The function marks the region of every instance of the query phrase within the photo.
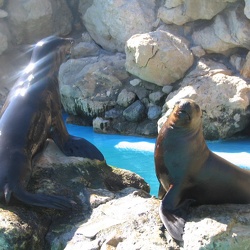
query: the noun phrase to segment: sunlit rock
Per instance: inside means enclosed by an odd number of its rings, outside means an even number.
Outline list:
[[[65,0],[54,2],[56,1],[46,0],[41,1],[39,0],[29,0],[25,1],[7,1],[6,4],[7,4],[6,8],[9,15],[9,26],[11,30],[14,39],[17,44],[26,43],[33,43],[40,39],[50,35],[54,35],[56,33],[60,35],[65,35],[70,32],[72,27],[71,23],[72,19],[72,15],[69,9]]]
[[[133,36],[127,41],[125,49],[126,53],[126,68],[128,72],[137,76],[146,81],[154,83],[160,86],[168,85],[182,78],[187,70],[193,65],[193,56],[187,45],[186,41],[180,37],[174,36],[173,34],[163,31],[156,31],[143,34],[137,34]]]
[[[175,102],[182,98],[190,98],[196,101],[200,106],[203,111],[203,126],[206,139],[216,139],[229,137],[242,130],[247,126],[250,117],[249,106],[250,102],[249,98],[250,94],[250,87],[248,83],[240,77],[231,75],[232,73],[225,65],[209,60],[201,59],[198,63],[196,68],[187,75],[182,81],[179,89],[169,94],[166,100],[165,108],[170,110],[160,119],[158,123],[160,128],[162,126]]]
[[[212,24],[205,27],[194,32],[192,36],[195,44],[199,45],[206,51],[210,53],[229,53],[233,48],[240,47],[250,49],[249,43],[250,31],[250,20],[243,14],[243,6],[239,4],[235,7],[228,8],[224,11],[216,16]]]
[[[98,44],[102,47],[107,50],[124,52],[124,47],[127,40],[133,35],[139,33],[143,33],[151,31],[153,28],[153,24],[155,20],[155,6],[156,8],[155,0],[142,1],[136,0],[127,1],[127,0],[112,1],[100,0],[94,0],[91,6],[85,11],[85,6],[79,8],[79,10],[82,14],[83,23],[93,39]]]

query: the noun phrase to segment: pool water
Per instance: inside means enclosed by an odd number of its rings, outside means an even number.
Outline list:
[[[143,177],[150,186],[151,190],[151,194],[157,196],[159,184],[155,174],[154,165],[154,147],[156,139],[145,138],[133,136],[113,135],[100,134],[94,133],[92,127],[86,127],[69,124],[66,124],[69,133],[75,136],[82,137],[94,144],[103,154],[108,164],[117,167],[129,170],[138,174]],[[207,142],[209,148],[214,152],[238,166],[245,168],[250,169],[250,139],[237,139],[233,140]]]

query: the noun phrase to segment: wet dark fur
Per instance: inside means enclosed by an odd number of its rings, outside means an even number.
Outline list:
[[[181,241],[188,207],[192,204],[200,205],[207,204],[239,203],[240,204],[250,203],[250,171],[242,169],[229,162],[210,151],[207,146],[203,135],[202,124],[202,112],[200,108],[194,101],[187,99],[183,99],[176,103],[175,107],[160,131],[157,140],[155,150],[155,170],[160,183],[159,194],[159,198],[163,198],[160,207],[160,218],[172,237]]]
[[[66,209],[71,208],[74,202],[64,197],[42,194],[34,194],[28,193],[25,189],[31,175],[32,169],[32,160],[44,147],[47,138],[51,138],[66,156],[73,156],[86,157],[91,159],[104,160],[104,157],[96,147],[86,140],[69,135],[62,119],[60,98],[58,82],[57,78],[59,67],[69,53],[72,46],[73,40],[60,38],[52,36],[44,39],[35,45],[32,55],[30,63],[24,71],[12,89],[1,111],[0,124],[0,197],[4,198],[8,204],[12,195],[26,204],[59,209]]]

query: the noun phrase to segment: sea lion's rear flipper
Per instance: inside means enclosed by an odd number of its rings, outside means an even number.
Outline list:
[[[88,141],[82,138],[76,137],[68,134],[67,130],[63,121],[60,115],[57,115],[53,122],[54,123],[52,127],[50,132],[50,136],[63,153],[67,156],[72,156],[88,158],[94,160],[94,159],[102,161],[104,160],[103,154],[97,149],[98,148]]]
[[[190,204],[195,201],[191,200],[183,200],[185,201],[179,203],[179,198],[175,189],[171,187],[170,189],[163,199],[160,205],[159,212],[160,217],[165,227],[171,236],[175,239],[179,241],[183,241],[182,237],[184,230],[185,222]]]
[[[13,191],[12,193],[14,197],[23,202],[26,204],[31,205],[49,208],[52,208],[61,210],[65,210],[72,209],[73,207],[76,203],[73,201],[64,197],[60,196],[49,195],[43,194],[34,194],[26,192],[25,190],[20,189],[17,191]]]

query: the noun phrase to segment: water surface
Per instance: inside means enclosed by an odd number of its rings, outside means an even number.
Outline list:
[[[152,195],[157,195],[159,184],[155,174],[154,165],[154,147],[156,139],[152,139],[134,136],[112,135],[100,134],[94,133],[92,127],[88,127],[78,126],[70,124],[66,124],[69,133],[73,135],[85,138],[95,145],[103,154],[108,164],[114,166],[132,171],[138,174],[144,178],[150,186]],[[241,167],[250,169],[250,139],[234,139],[236,140],[219,141],[207,142],[208,146],[212,151],[233,163]]]

